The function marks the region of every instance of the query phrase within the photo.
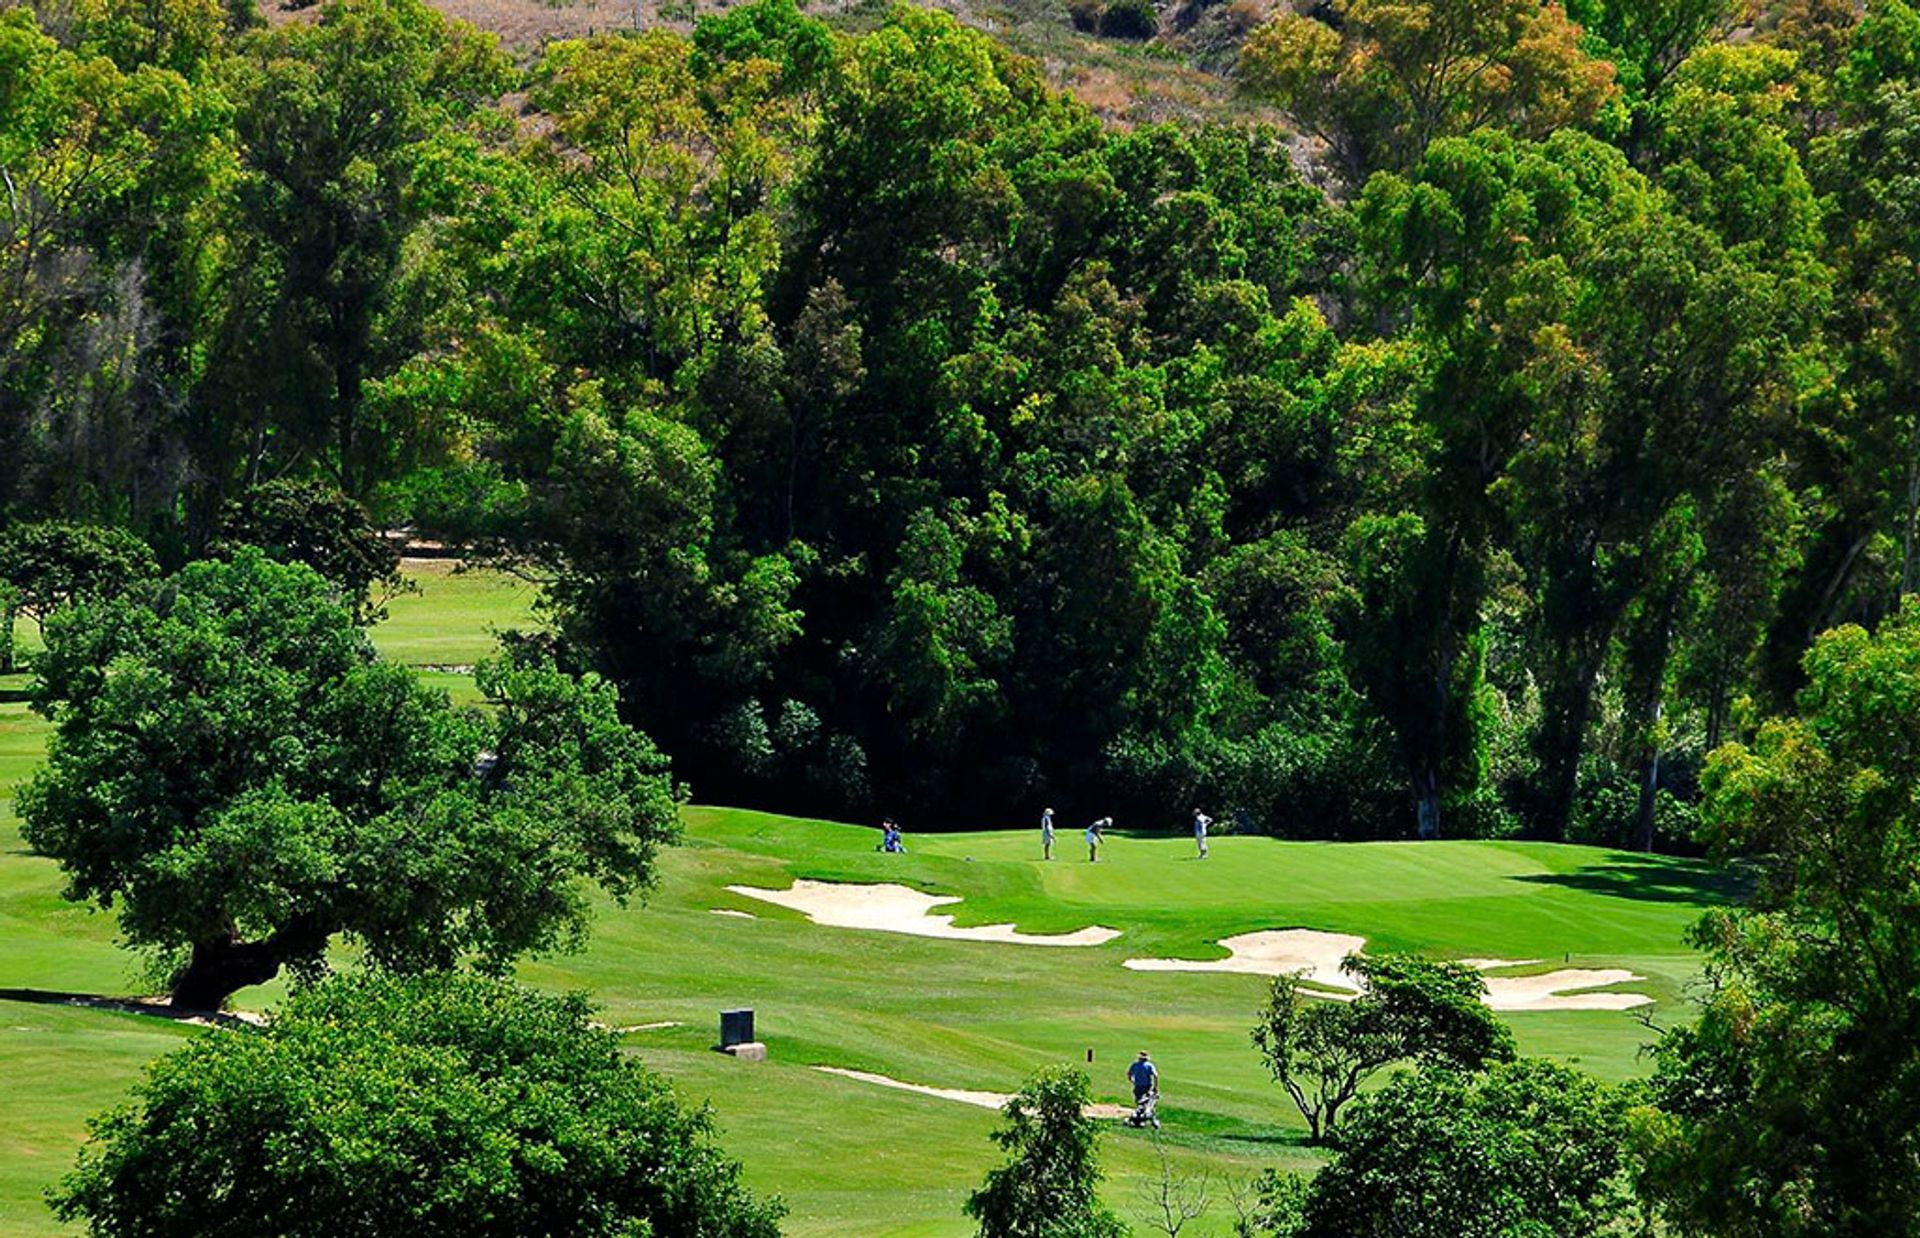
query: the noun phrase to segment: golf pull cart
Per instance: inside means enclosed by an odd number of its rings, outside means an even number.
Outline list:
[[[1125,1120],[1127,1125],[1134,1128],[1150,1127],[1157,1130],[1162,1127],[1157,1115],[1158,1089],[1149,1092],[1137,1101],[1134,1110]]]

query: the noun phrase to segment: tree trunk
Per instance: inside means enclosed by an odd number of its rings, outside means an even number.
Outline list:
[[[1683,581],[1676,579],[1656,596],[1642,614],[1629,637],[1625,679],[1628,704],[1635,719],[1633,739],[1637,748],[1638,802],[1630,843],[1645,853],[1653,851],[1655,816],[1660,768],[1660,723],[1674,628]]]
[[[1640,851],[1651,853],[1654,848],[1655,812],[1659,775],[1660,754],[1657,746],[1649,742],[1642,763],[1635,831],[1636,845]],[[1660,706],[1656,703],[1653,714],[1657,724]]]
[[[1591,713],[1593,690],[1598,677],[1600,657],[1592,650],[1576,651],[1568,647],[1569,642],[1562,646],[1564,660],[1578,659],[1571,673],[1549,691],[1540,739],[1541,783],[1539,828],[1541,836],[1551,841],[1565,841],[1578,788],[1579,767]]]
[[[1920,451],[1910,450],[1903,538],[1903,549],[1900,594],[1902,599],[1916,591],[1916,552],[1920,550]]]
[[[1418,838],[1426,840],[1439,838],[1441,833],[1441,799],[1438,773],[1429,767],[1414,770],[1413,781],[1416,803]]]
[[[235,991],[273,979],[279,972],[283,957],[283,946],[275,939],[259,942],[242,942],[228,938],[217,938],[195,943],[188,966],[176,977],[169,1004],[175,1009],[218,1011]]]

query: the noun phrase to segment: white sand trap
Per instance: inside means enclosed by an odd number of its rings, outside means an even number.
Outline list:
[[[730,892],[800,911],[816,924],[938,938],[1045,946],[1097,946],[1120,936],[1117,930],[1094,926],[1063,934],[1043,935],[1018,933],[1010,923],[957,928],[952,915],[930,914],[933,908],[961,902],[956,896],[934,896],[897,884],[854,884],[800,880],[784,891],[737,885],[727,887]]]
[[[1218,943],[1232,952],[1227,959],[1205,960],[1141,958],[1124,960],[1125,968],[1144,971],[1220,972],[1274,976],[1290,974],[1337,991],[1320,995],[1346,1001],[1360,992],[1353,980],[1339,969],[1343,959],[1366,945],[1363,937],[1305,929],[1258,931],[1225,938]],[[1487,978],[1486,1005],[1497,1011],[1597,1010],[1618,1011],[1649,1004],[1654,1000],[1645,994],[1580,992],[1587,989],[1645,979],[1625,969],[1584,969],[1566,968],[1538,975]],[[1473,958],[1458,960],[1481,971],[1534,964],[1540,960],[1507,960],[1492,958]]]
[[[1621,1011],[1653,1003],[1649,995],[1629,992],[1597,993],[1577,991],[1603,986],[1643,980],[1645,978],[1625,969],[1562,969],[1538,975],[1519,977],[1488,977],[1486,1001],[1492,1009],[1504,1011],[1589,1010]]]
[[[1341,963],[1348,955],[1363,950],[1364,937],[1297,928],[1251,932],[1222,939],[1219,944],[1231,952],[1227,959],[1205,960],[1138,958],[1124,960],[1123,967],[1143,971],[1177,971],[1222,972],[1274,976],[1291,973],[1315,984],[1355,992],[1353,980],[1341,971]]]
[[[752,913],[741,910],[728,908],[712,908],[710,913],[721,916],[753,920],[759,918]]]
[[[1003,1108],[1011,1098],[1010,1094],[979,1090],[942,1088],[910,1083],[875,1073],[829,1066],[815,1065],[814,1070],[867,1083],[995,1110]],[[1131,1114],[1131,1108],[1119,1104],[1088,1104],[1083,1111],[1089,1118],[1123,1119]]]

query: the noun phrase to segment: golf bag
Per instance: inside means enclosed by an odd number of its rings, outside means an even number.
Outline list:
[[[1158,1090],[1147,1093],[1137,1101],[1133,1113],[1125,1120],[1127,1125],[1136,1128],[1151,1127],[1157,1130],[1162,1127],[1157,1115]]]

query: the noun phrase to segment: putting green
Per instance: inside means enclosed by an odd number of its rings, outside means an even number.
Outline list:
[[[523,967],[530,984],[589,991],[611,1025],[679,1024],[626,1034],[627,1044],[693,1101],[706,1100],[755,1186],[786,1196],[791,1234],[967,1234],[959,1204],[998,1156],[987,1140],[995,1115],[969,1105],[819,1073],[814,1065],[845,1067],[941,1088],[1011,1091],[1036,1067],[1064,1060],[1090,1066],[1097,1101],[1124,1101],[1124,1067],[1139,1047],[1152,1050],[1164,1073],[1163,1140],[1113,1126],[1105,1143],[1108,1200],[1131,1216],[1163,1150],[1177,1172],[1212,1174],[1216,1221],[1232,1216],[1223,1182],[1269,1167],[1311,1168],[1300,1121],[1249,1047],[1248,1029],[1267,982],[1254,975],[1127,971],[1127,957],[1223,958],[1219,938],[1265,929],[1302,927],[1364,935],[1373,949],[1416,949],[1436,956],[1543,959],[1540,968],[1618,966],[1646,979],[1617,987],[1654,996],[1654,1020],[1669,1023],[1698,962],[1681,942],[1685,925],[1736,890],[1728,875],[1704,865],[1592,849],[1520,843],[1316,844],[1221,836],[1204,862],[1185,838],[1112,835],[1097,866],[1073,856],[1077,830],[1062,830],[1061,859],[1040,862],[1037,830],[1008,820],[974,833],[907,837],[909,855],[877,854],[875,829],[704,806],[686,810],[687,839],[663,855],[658,886],[645,906],[602,907],[587,951]],[[0,1000],[0,1064],[11,1120],[0,1134],[0,1233],[60,1232],[38,1195],[70,1165],[87,1116],[116,1101],[147,1059],[199,1031],[134,1016]],[[12,788],[40,758],[46,729],[19,704],[0,704],[0,988],[133,992],[135,961],[114,946],[111,919],[62,903],[54,866],[25,852],[11,814]],[[1102,924],[1121,934],[1103,945],[1064,948],[933,938],[815,924],[798,912],[727,891],[732,883],[784,890],[795,879],[898,883],[963,900],[937,908],[961,926],[1012,923],[1021,933],[1056,934]],[[1526,1052],[1557,1057],[1616,1080],[1645,1072],[1643,1011],[1504,1014]],[[474,628],[519,621],[463,603],[456,623],[420,617],[407,629],[375,635],[386,653],[416,663],[464,665],[484,646]],[[771,1060],[744,1064],[710,1051],[720,1008],[753,1005]],[[278,988],[243,992],[239,1006],[271,1004]],[[514,592],[496,579],[493,606]]]

